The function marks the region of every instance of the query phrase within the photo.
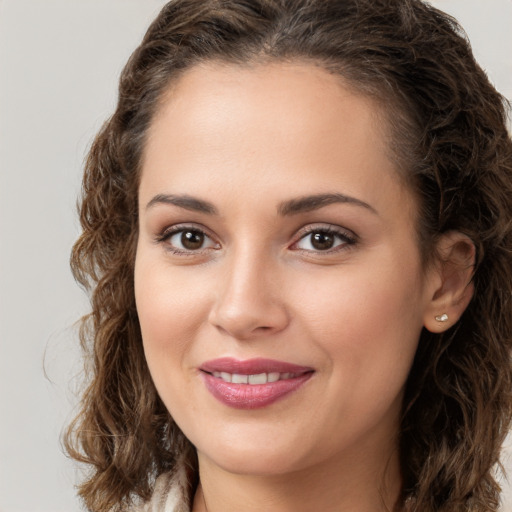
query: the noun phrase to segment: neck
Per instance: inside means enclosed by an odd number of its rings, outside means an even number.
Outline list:
[[[319,465],[285,474],[271,475],[248,475],[232,473],[221,468],[206,457],[199,454],[200,482],[194,501],[193,512],[237,512],[241,510],[248,512],[265,510],[271,512],[298,512],[316,510],[327,512],[387,512],[395,510],[400,491],[401,482],[398,458],[395,453],[385,457],[380,464],[370,460],[365,453],[360,453],[356,456],[326,461]]]

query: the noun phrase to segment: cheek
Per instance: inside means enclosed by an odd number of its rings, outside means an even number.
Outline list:
[[[422,327],[421,275],[413,265],[408,272],[407,266],[381,264],[374,269],[365,266],[363,273],[354,268],[343,269],[343,274],[333,278],[311,281],[308,285],[309,293],[302,293],[302,316],[312,338],[329,358],[334,374],[338,373],[339,379],[346,379],[350,373],[353,385],[357,381],[360,390],[377,385],[381,386],[400,387],[404,384],[414,357]]]
[[[397,333],[408,330],[413,325],[422,326],[422,309],[420,292],[422,286],[419,272],[395,265],[386,266],[382,264],[373,269],[368,266],[358,268],[349,266],[334,274],[312,274],[310,278],[304,273],[294,295],[301,297],[298,306],[307,314],[318,329],[334,335],[350,331],[369,331],[378,330],[383,333],[390,331]]]
[[[204,307],[206,296],[204,282],[202,286],[196,272],[189,268],[179,272],[172,271],[163,261],[156,262],[141,251],[137,256],[135,268],[135,296],[145,355],[149,370],[156,388],[167,409],[172,412],[174,420],[181,424],[183,420],[183,411],[193,416],[198,414],[196,401],[192,399],[190,393],[196,372],[190,363],[192,351],[201,329],[204,324],[206,308]]]
[[[153,262],[141,251],[137,256],[135,268],[135,294],[137,309],[147,361],[155,380],[159,377],[156,372],[159,367],[165,365],[182,365],[184,358],[189,350],[194,339],[205,320],[207,291],[198,272],[191,267],[180,272],[171,272],[165,262]]]

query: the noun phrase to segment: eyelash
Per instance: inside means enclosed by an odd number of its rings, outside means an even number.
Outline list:
[[[198,226],[190,225],[176,225],[166,229],[156,237],[156,242],[166,244],[166,250],[167,250],[174,254],[182,256],[196,256],[201,251],[205,250],[203,247],[197,250],[183,249],[178,248],[170,244],[170,240],[174,235],[186,233],[187,232],[199,234],[209,239],[214,243],[212,237],[207,233],[205,229]]]
[[[292,244],[292,248],[308,237],[318,233],[331,236],[342,242],[331,248],[324,250],[317,250],[303,249],[297,248],[293,250],[303,251],[301,252],[316,254],[331,254],[346,250],[357,243],[358,240],[356,235],[348,230],[332,226],[318,225],[314,226],[309,226],[300,231],[297,241]]]
[[[357,236],[353,233],[347,230],[323,225],[325,226],[309,226],[299,231],[297,240],[289,247],[293,250],[311,254],[331,254],[346,250],[358,242]],[[218,247],[197,248],[197,250],[187,249],[180,249],[170,244],[169,240],[177,234],[189,232],[199,234],[210,240],[214,245],[219,246],[207,232],[202,227],[191,225],[176,225],[166,229],[156,237],[156,243],[165,243],[167,250],[174,254],[182,256],[194,256],[206,250],[214,249]],[[303,249],[295,247],[302,241],[316,233],[319,233],[337,238],[341,242],[331,248],[325,250]]]

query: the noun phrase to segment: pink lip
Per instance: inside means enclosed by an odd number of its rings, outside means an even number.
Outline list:
[[[213,396],[222,403],[233,408],[244,409],[253,409],[265,407],[297,390],[313,375],[314,371],[312,367],[306,367],[285,362],[260,358],[242,361],[231,358],[220,358],[203,363],[199,368],[202,377],[206,387]],[[254,375],[274,372],[295,374],[295,376],[287,379],[253,385],[249,384],[239,384],[227,382],[220,378],[213,376],[213,372],[219,372],[234,373],[244,375]]]

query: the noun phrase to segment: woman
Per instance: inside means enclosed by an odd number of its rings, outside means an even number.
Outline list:
[[[500,447],[510,425],[512,246],[512,144],[505,127],[504,103],[475,61],[456,21],[417,0],[205,0],[174,0],[164,7],[122,73],[117,110],[96,138],[87,161],[81,215],[83,233],[73,249],[72,266],[78,281],[92,288],[92,313],[83,323],[82,340],[91,357],[91,376],[80,414],[67,435],[71,455],[91,465],[92,472],[79,491],[90,510],[235,511],[491,511],[499,506],[499,487],[495,479]]]

